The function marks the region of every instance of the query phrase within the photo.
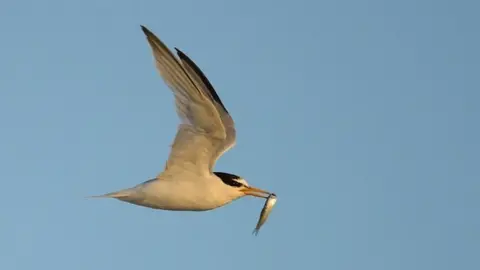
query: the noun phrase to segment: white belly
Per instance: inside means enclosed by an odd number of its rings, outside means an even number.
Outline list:
[[[209,182],[201,181],[174,181],[166,179],[164,180],[156,180],[148,181],[131,189],[132,192],[126,197],[118,198],[123,201],[138,205],[157,209],[179,211],[205,211],[214,209],[222,206],[230,202],[235,199],[226,191],[223,183],[219,182],[217,183],[216,179]]]

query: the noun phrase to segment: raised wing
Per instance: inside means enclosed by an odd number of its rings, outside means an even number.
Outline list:
[[[226,151],[222,145],[231,137],[231,131],[227,126],[221,111],[218,110],[218,106],[213,97],[211,92],[205,90],[204,81],[197,79],[201,77],[191,70],[185,64],[181,64],[164,44],[150,31],[146,27],[142,26],[142,28],[152,49],[158,71],[175,96],[175,101],[177,113],[182,121],[172,146],[172,149],[166,165],[166,171],[179,169],[184,170],[186,169],[201,174],[210,174],[212,167],[219,155],[219,151]]]
[[[209,97],[212,102],[219,113],[220,117],[225,129],[226,133],[226,138],[217,145],[215,153],[211,160],[210,169],[213,169],[216,161],[220,156],[234,146],[236,142],[236,132],[234,122],[228,111],[222,102],[212,85],[204,74],[200,69],[187,55],[177,48],[175,48],[183,66],[185,70],[190,77],[204,94]]]

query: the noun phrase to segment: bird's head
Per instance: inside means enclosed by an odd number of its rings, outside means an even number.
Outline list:
[[[270,192],[265,191],[258,188],[253,187],[249,185],[247,181],[241,177],[233,174],[221,172],[214,172],[215,175],[220,178],[225,185],[227,185],[232,188],[237,192],[238,192],[239,196],[240,197],[248,195],[263,198],[267,198],[270,194]]]

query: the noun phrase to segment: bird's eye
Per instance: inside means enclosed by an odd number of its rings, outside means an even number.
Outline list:
[[[235,183],[234,187],[235,186],[239,188],[246,186],[242,183],[238,181],[234,181]]]

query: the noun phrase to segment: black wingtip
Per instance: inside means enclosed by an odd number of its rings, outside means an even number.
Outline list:
[[[150,35],[151,33],[151,31],[143,25],[140,25],[141,28],[145,35]]]
[[[176,47],[174,47],[175,50],[177,54],[180,58],[185,58],[186,55],[181,50]]]

